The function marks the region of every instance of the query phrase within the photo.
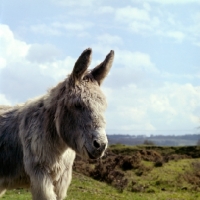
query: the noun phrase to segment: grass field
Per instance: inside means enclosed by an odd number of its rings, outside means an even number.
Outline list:
[[[181,159],[170,160],[158,167],[155,167],[155,162],[141,159],[140,166],[142,165],[143,173],[139,173],[140,167],[133,169],[124,171],[124,179],[128,179],[129,182],[125,188],[121,191],[107,183],[98,181],[91,178],[75,171],[73,173],[73,179],[69,189],[68,194],[67,200],[116,200],[120,199],[127,200],[192,200],[200,200],[200,186],[199,188],[200,180],[200,163],[200,158],[185,158]],[[6,194],[1,198],[7,200],[28,200],[32,198],[29,191],[21,189],[17,190],[7,191]],[[123,153],[128,154],[121,146],[120,148],[118,148],[118,154]],[[123,147],[129,152],[129,157],[131,154],[129,147]],[[173,151],[169,149],[165,149],[165,153]],[[119,151],[121,147],[123,151]]]
[[[200,198],[200,193],[196,192],[192,192],[183,190],[177,190],[176,186],[175,188],[171,187],[171,189],[167,191],[163,191],[158,188],[155,193],[136,193],[125,191],[121,193],[114,188],[110,186],[105,183],[99,182],[80,174],[74,173],[73,179],[72,183],[68,192],[68,197],[65,199],[70,200],[116,200],[120,199],[127,200],[179,200],[199,200]],[[8,191],[2,198],[2,199],[9,200],[28,200],[32,199],[30,193],[26,190],[14,190],[12,191]]]

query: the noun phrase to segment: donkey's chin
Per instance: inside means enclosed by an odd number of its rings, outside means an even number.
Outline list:
[[[92,160],[97,159],[98,159],[102,157],[104,155],[104,151],[100,152],[99,151],[95,151],[91,152],[85,147],[84,149],[85,153],[86,156],[84,156],[88,159],[94,159]]]

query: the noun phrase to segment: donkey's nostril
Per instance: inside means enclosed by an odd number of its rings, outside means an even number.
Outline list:
[[[95,139],[93,143],[93,144],[96,149],[99,149],[101,146]]]

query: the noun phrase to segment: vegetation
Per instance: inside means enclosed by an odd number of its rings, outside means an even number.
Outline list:
[[[145,200],[188,199],[186,200],[200,199],[200,148],[196,146],[192,147],[174,147],[142,146],[113,145],[109,149],[106,155],[102,160],[94,161],[95,160],[84,161],[77,157],[74,167],[73,180],[68,192],[68,196],[67,200],[85,200],[83,199],[91,200],[116,200],[120,199],[127,200],[132,199],[141,200]],[[6,200],[14,199],[27,200],[31,199],[30,193],[26,190],[22,190],[17,190],[9,191],[1,198]]]

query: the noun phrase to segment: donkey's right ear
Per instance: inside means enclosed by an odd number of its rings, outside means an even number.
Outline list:
[[[114,57],[114,52],[112,49],[109,54],[106,57],[104,61],[94,68],[91,72],[91,73],[96,81],[97,81],[100,86],[107,75],[112,65]]]
[[[76,84],[77,81],[80,81],[83,77],[85,72],[89,66],[91,61],[92,50],[93,49],[89,48],[85,50],[84,50],[80,56],[77,60],[75,64],[71,75],[72,81]]]

